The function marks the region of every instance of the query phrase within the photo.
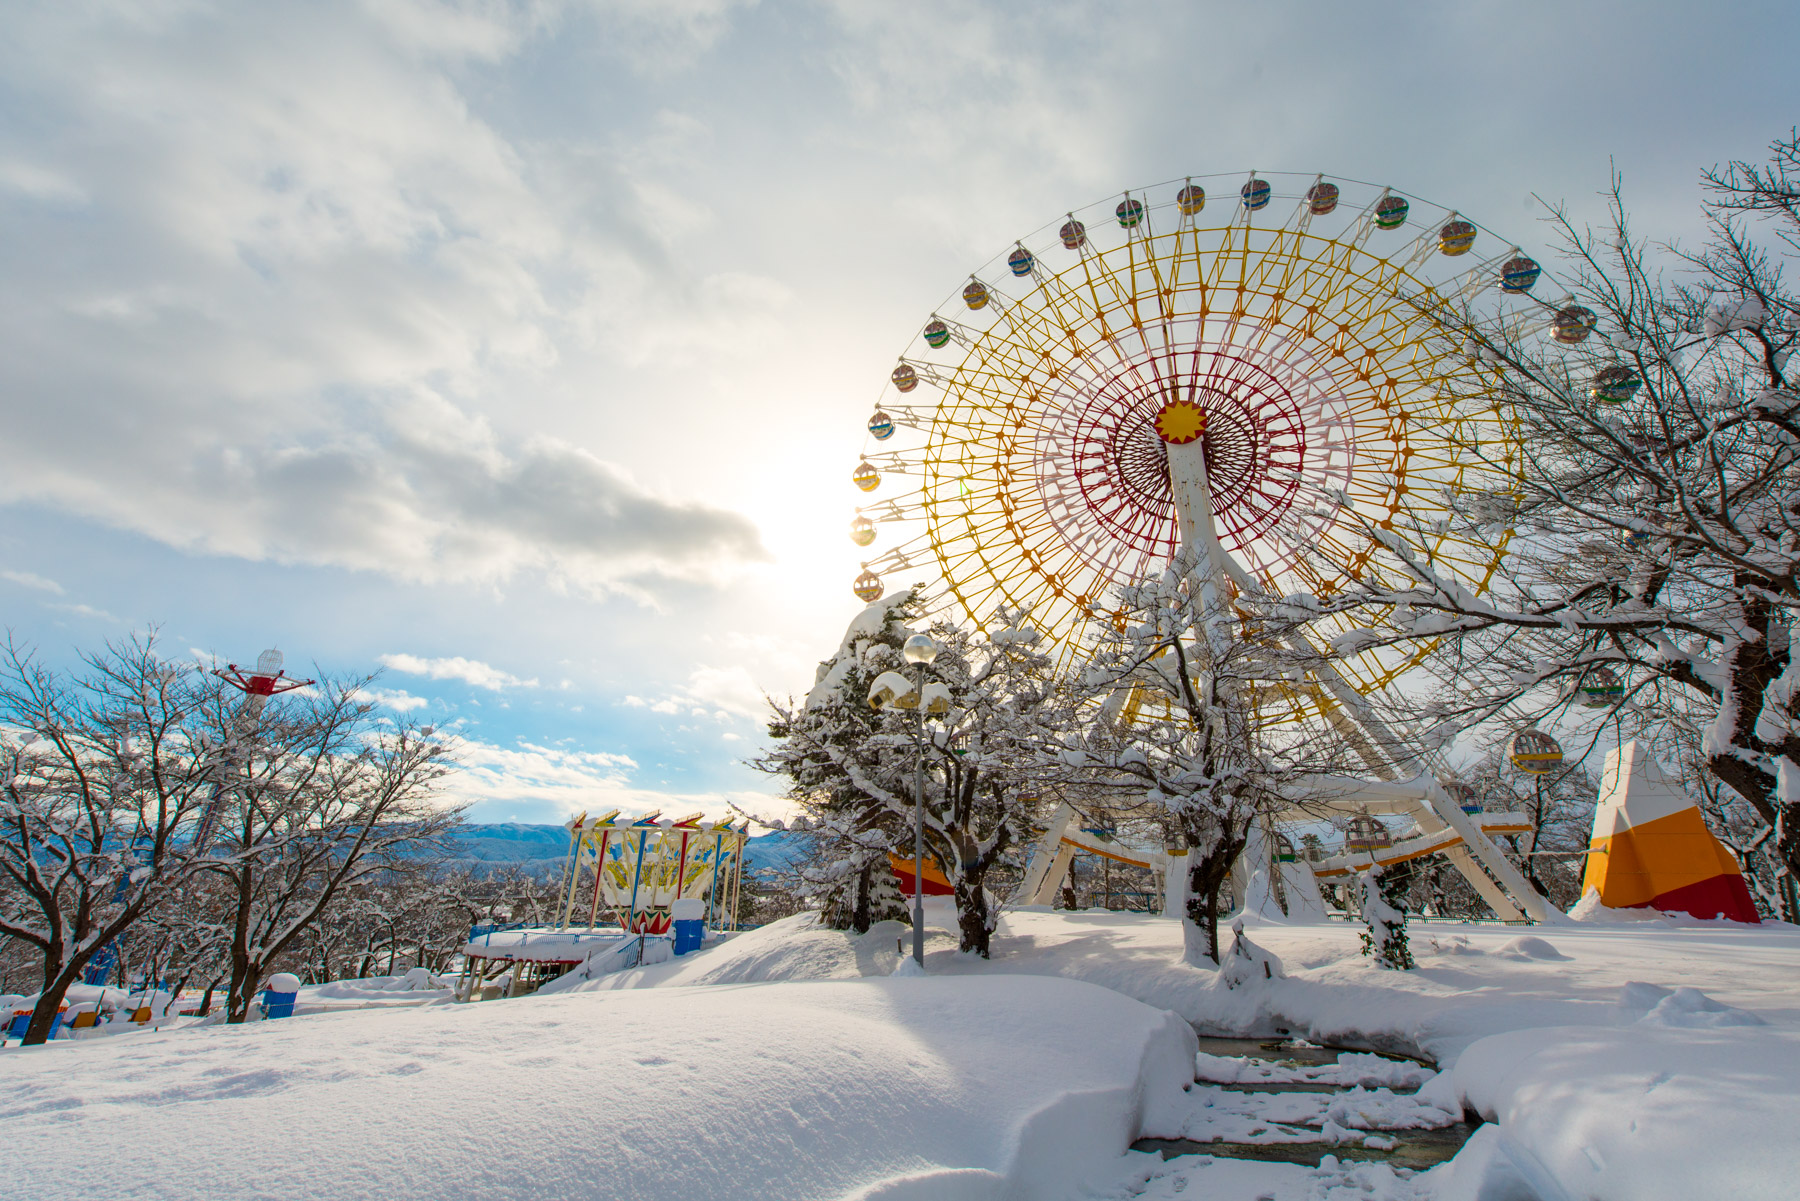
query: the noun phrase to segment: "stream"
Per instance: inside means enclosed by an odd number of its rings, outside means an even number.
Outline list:
[[[1419,1171],[1452,1158],[1476,1128],[1465,1115],[1452,1114],[1418,1092],[1436,1074],[1430,1066],[1398,1056],[1313,1045],[1302,1040],[1200,1037],[1199,1080],[1190,1092],[1190,1108],[1180,1137],[1144,1137],[1131,1144],[1134,1150],[1161,1154],[1164,1159],[1193,1155],[1318,1167],[1327,1155],[1342,1161],[1378,1162]]]

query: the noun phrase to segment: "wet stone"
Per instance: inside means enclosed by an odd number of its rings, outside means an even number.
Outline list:
[[[1317,1168],[1327,1154],[1342,1161],[1381,1162],[1396,1168],[1424,1169],[1451,1159],[1474,1132],[1474,1127],[1464,1122],[1440,1129],[1381,1132],[1381,1137],[1395,1141],[1395,1147],[1385,1150],[1353,1144],[1332,1144],[1324,1142],[1252,1143],[1204,1142],[1188,1139],[1141,1138],[1132,1144],[1133,1150],[1160,1154],[1165,1160],[1185,1155],[1207,1155],[1222,1158],[1288,1163]]]
[[[1424,1169],[1453,1158],[1480,1122],[1466,1117],[1462,1122],[1436,1129],[1371,1130],[1368,1135],[1392,1147],[1327,1142],[1321,1129],[1317,1141],[1238,1142],[1187,1138],[1143,1138],[1132,1144],[1134,1150],[1160,1154],[1165,1160],[1179,1156],[1196,1155],[1317,1167],[1329,1155],[1341,1161],[1382,1162],[1398,1169]],[[1307,1068],[1338,1063],[1340,1053],[1351,1048],[1324,1047],[1291,1038],[1257,1039],[1199,1036],[1199,1049],[1207,1055],[1291,1068]],[[1291,1093],[1333,1094],[1347,1091],[1355,1086],[1315,1081],[1246,1081],[1229,1083],[1203,1082],[1209,1087],[1240,1095]],[[1419,1062],[1434,1067],[1427,1061],[1383,1051],[1355,1048],[1358,1052],[1378,1054],[1389,1060]],[[1317,1128],[1283,1123],[1290,1135]],[[1417,1092],[1411,1088],[1389,1088],[1395,1096]]]

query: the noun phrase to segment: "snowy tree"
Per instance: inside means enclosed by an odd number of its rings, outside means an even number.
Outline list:
[[[941,623],[930,631],[942,647],[926,681],[927,701],[942,696],[948,711],[925,725],[923,741],[923,802],[926,852],[941,865],[953,891],[963,951],[986,956],[999,909],[987,886],[987,874],[1012,849],[1025,843],[1048,775],[1058,767],[1044,749],[1074,720],[1037,633],[1019,612],[1001,609],[983,633]],[[837,658],[824,664],[818,685],[804,706],[776,705],[771,731],[778,745],[757,765],[789,775],[798,788],[793,795],[815,818],[814,834],[824,831],[845,845],[885,856],[890,847],[909,859],[920,745],[916,713],[893,706],[870,708],[869,691],[883,676],[905,667],[897,646],[914,631],[900,623],[916,601],[901,593],[859,617]]]
[[[1739,164],[1711,174],[1710,239],[1698,252],[1657,252],[1631,232],[1619,183],[1610,191],[1610,225],[1596,234],[1554,211],[1571,289],[1555,320],[1478,322],[1431,296],[1413,298],[1443,328],[1472,330],[1460,347],[1471,360],[1469,404],[1500,407],[1520,423],[1517,444],[1470,444],[1467,455],[1502,457],[1520,481],[1515,495],[1445,492],[1456,535],[1507,553],[1486,594],[1477,597],[1430,557],[1411,548],[1446,532],[1438,517],[1393,518],[1418,529],[1368,528],[1383,549],[1359,583],[1317,605],[1378,631],[1370,645],[1428,644],[1442,691],[1425,715],[1450,730],[1492,721],[1507,729],[1564,718],[1577,706],[1597,701],[1624,736],[1662,730],[1675,693],[1703,714],[1706,771],[1740,796],[1769,833],[1766,843],[1785,883],[1800,867],[1800,677],[1790,650],[1790,612],[1800,598],[1800,397],[1785,371],[1800,331],[1800,305],[1782,277],[1787,257],[1798,249],[1796,142],[1790,137],[1767,168]],[[1777,247],[1760,246],[1744,212],[1774,219]]]
[[[1410,970],[1416,966],[1410,947],[1406,927],[1406,874],[1372,865],[1361,877],[1363,900],[1360,915],[1366,929],[1361,935],[1361,954],[1374,958],[1377,966],[1397,970]]]
[[[196,817],[209,789],[209,764],[196,738],[195,716],[213,687],[197,668],[167,663],[157,655],[155,637],[144,635],[87,656],[76,673],[56,671],[10,640],[0,652],[0,867],[0,932],[36,950],[41,961],[40,993],[23,1041],[43,1043],[67,991],[93,963],[114,954],[117,940],[154,909],[178,898],[196,860],[178,831]]]
[[[438,802],[434,789],[450,768],[444,743],[434,739],[432,729],[381,718],[365,696],[368,679],[322,680],[313,688],[280,696],[249,718],[223,693],[213,696],[206,712],[217,742],[237,748],[219,793],[216,833],[200,866],[225,890],[230,916],[230,972],[227,1011],[229,1022],[243,1022],[263,980],[306,932],[339,902],[346,889],[404,865],[402,857],[432,846],[458,818],[457,811]]]
[[[1219,922],[1232,866],[1243,852],[1254,823],[1286,807],[1280,786],[1305,771],[1330,770],[1340,743],[1322,731],[1293,726],[1278,730],[1263,720],[1257,697],[1269,695],[1270,671],[1280,670],[1261,643],[1244,639],[1237,614],[1197,583],[1193,559],[1184,550],[1164,572],[1119,589],[1113,610],[1094,623],[1094,648],[1080,680],[1079,693],[1098,710],[1078,740],[1072,738],[1064,756],[1096,785],[1133,792],[1167,812],[1188,851],[1187,909],[1183,916],[1185,961],[1198,965],[1220,964]]]
[[[894,722],[868,706],[867,693],[875,677],[899,660],[899,650],[920,610],[913,591],[897,593],[870,606],[852,622],[837,652],[819,665],[814,687],[802,703],[770,701],[772,751],[752,762],[758,769],[789,777],[788,797],[803,810],[807,856],[796,866],[796,888],[821,900],[821,920],[830,927],[864,933],[878,920],[907,920],[907,910],[896,889],[882,886],[893,879],[887,855],[901,843],[906,818],[887,803],[886,792],[871,794],[857,780],[873,775],[899,788],[892,769],[876,769],[871,752],[877,744],[893,754],[893,737],[883,732]]]

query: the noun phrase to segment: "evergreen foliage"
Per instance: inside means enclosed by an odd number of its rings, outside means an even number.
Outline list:
[[[1410,970],[1416,966],[1410,947],[1406,927],[1406,892],[1409,881],[1404,873],[1373,866],[1361,876],[1363,899],[1361,917],[1366,929],[1360,935],[1362,955],[1373,957],[1379,967],[1397,970]]]

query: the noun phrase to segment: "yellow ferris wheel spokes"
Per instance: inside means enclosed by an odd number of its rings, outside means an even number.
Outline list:
[[[1266,593],[1328,595],[1379,570],[1368,526],[1391,530],[1475,592],[1487,587],[1503,551],[1458,532],[1455,505],[1472,493],[1514,497],[1521,465],[1515,418],[1498,402],[1494,368],[1465,354],[1465,310],[1491,308],[1504,320],[1536,320],[1536,264],[1454,212],[1348,180],[1231,176],[1209,204],[1203,179],[1132,194],[1025,239],[931,314],[878,404],[857,485],[894,493],[884,508],[859,512],[889,544],[863,565],[860,594],[880,595],[882,577],[935,570],[959,615],[980,624],[1000,604],[1026,608],[1068,656],[1079,654],[1088,615],[1107,606],[1112,588],[1163,568],[1181,541],[1163,440],[1154,419],[1170,400],[1196,408],[1219,542]],[[1339,670],[1362,691],[1383,687],[1413,664],[1405,656],[1363,650],[1342,655]],[[1296,708],[1317,708],[1317,690],[1295,690]]]

